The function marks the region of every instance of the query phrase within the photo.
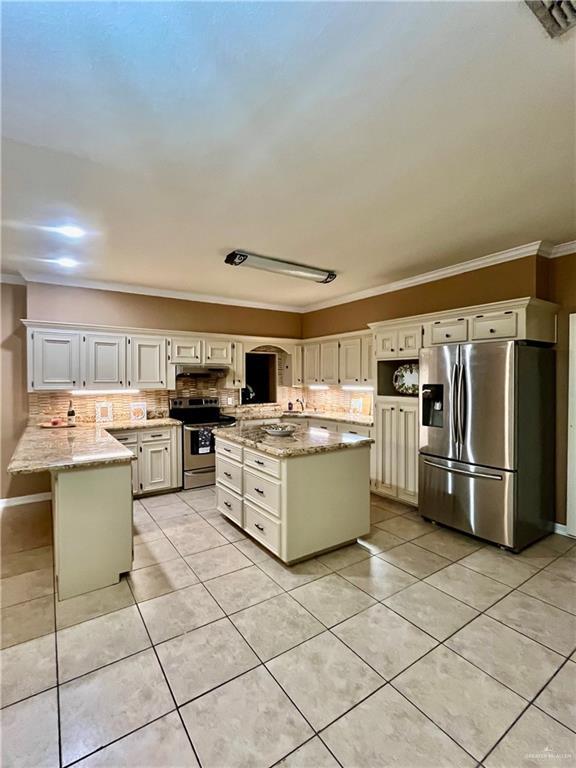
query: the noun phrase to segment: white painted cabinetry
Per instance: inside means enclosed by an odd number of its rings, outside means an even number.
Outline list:
[[[172,337],[169,341],[169,361],[175,364],[202,364],[204,357],[204,341],[202,338],[187,336]]]
[[[362,384],[369,384],[375,379],[374,370],[374,339],[372,334],[364,335],[361,339],[361,368]]]
[[[319,383],[320,379],[320,343],[313,343],[303,345],[303,374],[304,384],[309,385]]]
[[[232,341],[228,340],[212,339],[207,339],[204,341],[205,355],[205,364],[224,365],[232,365],[233,348]]]
[[[121,389],[126,387],[126,337],[122,335],[102,334],[92,334],[88,333],[82,335],[81,356],[82,386],[89,389]]]
[[[29,335],[29,385],[30,390],[55,390],[80,388],[80,350],[81,336],[78,332],[42,331],[32,331]]]
[[[165,490],[171,487],[171,480],[170,476],[171,464],[170,447],[169,440],[160,440],[142,444],[141,447],[142,454],[139,461],[141,492],[144,493]]]
[[[402,358],[409,359],[418,357],[422,339],[422,325],[411,325],[378,329],[375,333],[376,355],[376,359],[385,359]]]
[[[339,352],[339,378],[341,384],[353,385],[361,382],[363,378],[362,373],[362,363],[363,359],[362,350],[362,339],[359,337],[355,338],[345,338],[341,340]]]
[[[376,490],[406,502],[416,504],[418,496],[418,404],[415,398],[379,400],[375,406],[376,446]]]
[[[157,336],[130,336],[128,340],[128,384],[129,388],[146,389],[157,389],[166,388],[167,359],[166,354],[166,338]]]
[[[320,374],[321,383],[331,385],[339,383],[339,341],[329,341],[327,342],[322,342],[320,346]]]
[[[121,443],[131,450],[136,457],[138,461],[132,462],[132,488],[135,495],[158,492],[181,486],[182,453],[181,438],[181,427],[176,426],[143,428],[132,430],[107,430]]]

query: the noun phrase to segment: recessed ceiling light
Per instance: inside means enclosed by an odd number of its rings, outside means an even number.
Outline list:
[[[70,239],[79,239],[83,238],[86,234],[85,230],[78,226],[72,225],[62,225],[64,226],[48,227],[46,228],[47,230],[63,236]]]
[[[54,260],[54,264],[55,263],[62,267],[67,268],[72,268],[78,265],[78,261],[72,258],[68,257],[61,257]]]

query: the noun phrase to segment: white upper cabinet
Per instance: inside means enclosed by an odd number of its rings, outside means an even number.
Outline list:
[[[398,357],[418,357],[420,349],[422,345],[422,325],[415,325],[398,328]]]
[[[340,383],[353,385],[362,382],[362,338],[345,338],[340,342],[339,359],[339,375]]]
[[[292,360],[292,386],[300,386],[304,383],[303,380],[303,347],[297,344],[294,348],[291,356]]]
[[[235,387],[241,388],[245,387],[245,359],[244,346],[242,342],[232,342],[232,365],[228,379],[232,386]]]
[[[96,334],[84,334],[82,338],[81,360],[82,380],[82,386],[91,389],[121,389],[126,387],[126,337],[122,335]]]
[[[304,384],[309,385],[319,383],[320,377],[320,344],[317,343],[303,345],[303,374]]]
[[[339,384],[339,341],[331,341],[321,343],[320,348],[320,363],[321,383],[326,384]]]
[[[377,329],[375,333],[376,353],[376,359],[407,358],[418,358],[420,348],[422,345],[422,325],[415,325],[401,326],[390,328]]]
[[[169,340],[169,353],[168,358],[169,362],[177,364],[202,364],[204,353],[204,340],[196,337],[179,336],[173,337]]]
[[[31,368],[29,377],[30,389],[35,390],[56,390],[76,388],[81,387],[80,368],[80,344],[81,336],[80,332],[34,331],[30,334],[32,345],[32,351],[29,355],[29,363]]]
[[[372,334],[361,337],[361,361],[362,383],[367,384],[373,381],[374,377],[374,338]]]
[[[157,336],[131,336],[128,340],[128,384],[129,388],[148,389],[159,389],[166,388],[166,338]]]
[[[205,340],[204,344],[205,354],[204,362],[208,365],[212,364],[225,365],[232,365],[232,342],[228,340]]]

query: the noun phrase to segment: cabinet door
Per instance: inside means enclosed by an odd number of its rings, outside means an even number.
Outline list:
[[[162,337],[150,336],[133,336],[128,339],[129,351],[129,373],[128,384],[129,388],[152,389],[166,388],[166,339]]]
[[[392,329],[388,330],[380,330],[375,333],[376,353],[376,359],[382,359],[394,358],[398,357],[398,333],[396,329]]]
[[[243,343],[239,342],[235,342],[232,344],[233,358],[233,366],[232,381],[233,387],[239,387],[241,388],[245,386],[245,357],[243,347]]]
[[[232,342],[225,340],[205,340],[205,364],[213,364],[232,365]]]
[[[67,333],[34,331],[32,335],[33,349],[33,374],[30,381],[32,390],[54,390],[80,388],[80,332]]]
[[[293,349],[292,358],[292,386],[300,386],[304,383],[303,376],[303,347],[297,344]]]
[[[374,378],[374,339],[373,335],[363,336],[361,340],[361,370],[362,382],[366,384],[372,382]]]
[[[418,404],[410,404],[398,403],[397,426],[397,497],[405,501],[416,503],[418,498]]]
[[[396,403],[377,403],[376,408],[377,460],[376,474],[377,484],[379,489],[391,495],[396,495],[396,476],[397,472],[396,461],[396,439],[397,407]]]
[[[339,358],[339,343],[336,341],[324,342],[320,345],[320,362],[321,382],[325,384],[339,384],[339,378],[338,362]]]
[[[340,383],[345,384],[352,384],[360,383],[362,379],[362,343],[360,338],[348,338],[340,341],[339,358],[339,375]]]
[[[303,350],[303,378],[305,384],[312,384],[319,383],[320,375],[320,345],[317,343],[304,345]]]
[[[140,464],[139,468],[140,478],[140,488],[141,492],[147,492],[171,488],[171,463],[170,440],[162,441],[143,443],[140,447]]]
[[[82,336],[82,379],[83,387],[89,388],[120,389],[126,387],[126,337],[118,335],[96,334],[87,334]]]
[[[422,325],[416,325],[414,326],[409,326],[398,329],[398,357],[417,357],[421,346],[422,336]]]
[[[170,349],[168,358],[172,363],[189,364],[202,364],[203,360],[204,344],[204,340],[196,337],[188,337],[182,336],[180,337],[172,337],[169,342]]]

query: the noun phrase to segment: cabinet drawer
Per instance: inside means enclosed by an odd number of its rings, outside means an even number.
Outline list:
[[[431,329],[431,344],[440,344],[464,341],[467,341],[467,319],[458,320],[442,321],[432,324]]]
[[[318,429],[323,429],[329,431],[338,432],[338,422],[336,422],[311,418],[308,424],[309,428]]]
[[[243,525],[242,504],[242,499],[230,490],[227,489],[220,485],[217,485],[217,510],[241,526]]]
[[[149,442],[159,440],[169,440],[172,435],[170,427],[165,429],[151,430],[143,430],[140,434],[142,442]]]
[[[517,334],[517,314],[514,312],[473,317],[472,321],[471,338],[475,340],[509,337],[515,337]]]
[[[218,454],[216,457],[216,480],[231,488],[239,493],[242,493],[242,466],[232,461],[229,461]]]
[[[271,519],[265,513],[249,502],[244,501],[244,530],[273,552],[278,554],[280,546],[280,523]]]
[[[137,431],[122,431],[118,432],[110,431],[110,432],[117,441],[123,444],[132,443],[136,443],[138,439],[138,435]]]
[[[244,455],[244,465],[251,467],[276,477],[280,477],[280,463],[278,460],[266,455],[248,450],[245,450]]]
[[[339,424],[339,432],[342,433],[359,435],[360,436],[371,437],[371,431],[369,427],[358,425],[347,424],[343,423],[344,424]]]
[[[216,441],[215,448],[215,452],[242,462],[243,450],[242,446],[223,441],[219,437]]]
[[[280,512],[280,483],[254,471],[244,468],[243,474],[244,492],[244,498],[255,502],[260,506],[264,508],[272,514],[279,516]]]

